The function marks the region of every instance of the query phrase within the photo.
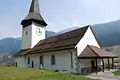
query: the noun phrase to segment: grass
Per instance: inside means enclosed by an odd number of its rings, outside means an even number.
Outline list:
[[[113,72],[116,76],[120,76],[120,70],[116,70],[118,71]]]
[[[22,68],[8,67],[0,67],[0,80],[92,80],[94,79],[87,78],[80,75],[76,75],[68,73],[65,73],[55,72],[51,70],[44,70],[34,69]]]

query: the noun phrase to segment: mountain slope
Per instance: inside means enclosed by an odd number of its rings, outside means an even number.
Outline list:
[[[3,38],[5,39],[0,40],[0,53],[12,53],[10,54],[15,53],[20,50],[21,43],[21,39],[19,38]]]
[[[96,36],[98,39],[101,45],[105,47],[109,47],[120,44],[120,36],[119,38],[120,34],[120,20],[118,20],[116,21],[102,24],[99,24],[93,25],[94,33],[95,31]]]

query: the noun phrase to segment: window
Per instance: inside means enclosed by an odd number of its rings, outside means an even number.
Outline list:
[[[17,67],[17,62],[15,62],[15,66]]]
[[[27,30],[25,34],[28,35],[28,31]]]
[[[52,55],[51,58],[51,65],[55,65],[55,55]]]
[[[28,57],[28,64],[30,64],[30,57]]]
[[[40,65],[44,66],[43,65],[43,56],[41,54],[40,59]]]
[[[32,61],[32,66],[30,67],[34,68],[34,61]]]

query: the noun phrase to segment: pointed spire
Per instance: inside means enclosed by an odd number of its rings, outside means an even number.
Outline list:
[[[40,13],[39,2],[38,0],[32,0],[29,12],[25,19],[23,21],[22,19],[21,26],[22,24],[24,28],[25,27],[32,24],[32,22],[37,23],[35,24],[43,25],[39,27],[46,27],[47,25],[43,18],[42,17]]]
[[[40,11],[39,6],[38,2],[39,4],[38,0],[32,0],[32,1],[29,12],[30,14],[30,12],[34,12],[39,13],[39,9]]]

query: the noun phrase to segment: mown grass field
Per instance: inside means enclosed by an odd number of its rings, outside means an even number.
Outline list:
[[[34,69],[22,68],[8,67],[0,67],[0,80],[92,80],[94,79],[90,79],[79,75],[76,75],[68,73],[55,72],[51,70],[46,70]]]

